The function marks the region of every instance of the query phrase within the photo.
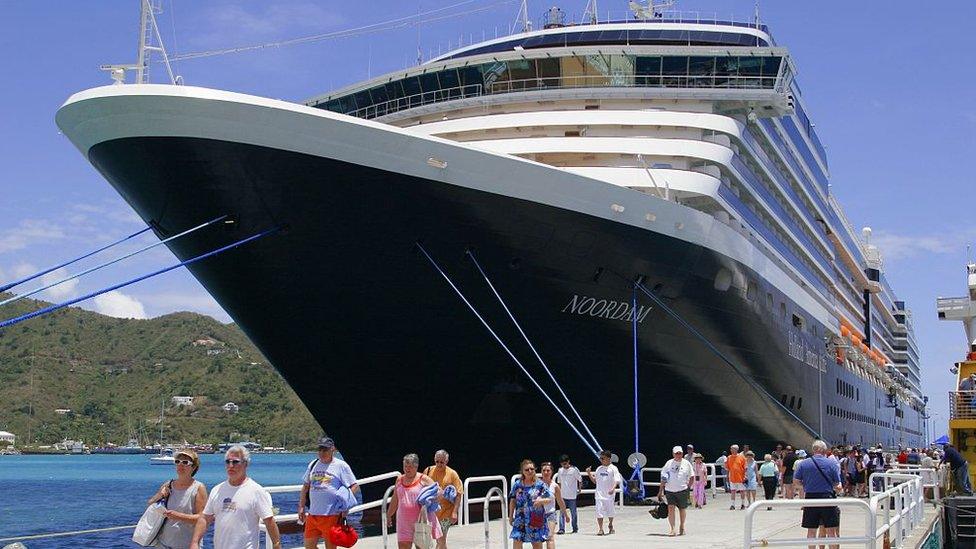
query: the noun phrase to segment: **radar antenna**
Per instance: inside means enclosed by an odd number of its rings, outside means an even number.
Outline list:
[[[527,0],[522,0],[520,4],[520,8],[512,27],[512,33],[521,32],[528,32],[532,30],[532,24],[528,15]]]
[[[597,0],[589,0],[584,11],[583,18],[584,23],[594,24],[598,23],[598,11]]]
[[[171,85],[181,85],[183,81],[181,76],[174,75],[169,57],[164,47],[156,16],[162,13],[161,0],[141,0],[139,45],[136,64],[126,64],[101,65],[100,69],[109,72],[116,84],[125,84],[126,70],[136,70],[135,84],[144,84],[149,82],[149,69],[152,53],[157,52],[161,54],[163,62],[167,70]]]
[[[674,6],[677,0],[665,0],[658,2],[652,0],[648,0],[644,3],[641,3],[640,0],[629,0],[629,10],[634,13],[635,18],[640,20],[659,19],[663,17],[663,11]]]

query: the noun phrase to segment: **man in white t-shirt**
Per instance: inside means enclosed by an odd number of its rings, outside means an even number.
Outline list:
[[[595,485],[595,504],[598,527],[598,535],[605,535],[603,528],[604,517],[608,519],[608,534],[614,534],[613,519],[615,514],[614,501],[614,495],[621,477],[616,466],[611,464],[612,453],[603,449],[600,453],[601,464],[594,473],[589,466],[586,470],[589,478]]]
[[[272,503],[270,495],[261,485],[246,476],[250,458],[250,452],[242,446],[236,445],[229,448],[225,454],[225,466],[228,479],[213,488],[201,516],[197,522],[189,549],[200,549],[200,543],[210,523],[215,522],[214,549],[260,549],[260,532],[259,523],[263,521],[270,536],[274,549],[281,549],[280,535],[272,510]]]
[[[576,499],[582,485],[582,477],[579,469],[571,465],[569,456],[564,454],[560,458],[560,468],[556,474],[557,480],[560,486],[560,491],[566,507],[571,516],[572,533],[578,533],[578,520]],[[556,534],[565,534],[565,517],[561,514],[559,518],[559,529]]]
[[[670,527],[669,536],[675,536],[675,513],[677,509],[680,518],[679,531],[676,535],[684,535],[685,527],[686,509],[690,501],[689,497],[694,477],[693,467],[683,457],[683,452],[681,446],[674,446],[672,452],[674,457],[664,464],[661,474],[661,483],[659,488],[658,499],[666,498],[668,505],[668,519]]]

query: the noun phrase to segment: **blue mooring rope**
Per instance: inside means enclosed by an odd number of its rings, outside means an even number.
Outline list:
[[[596,456],[599,454],[559,407],[555,403],[535,380],[532,376],[513,353],[470,302],[457,287],[447,274],[442,270],[434,259],[426,250],[418,240],[416,245],[432,265],[467,306],[521,370],[526,376],[566,422],[573,431],[583,442],[586,447]]]
[[[228,217],[226,214],[186,230],[175,235],[132,252],[95,266],[73,275],[66,277],[47,285],[32,290],[24,294],[17,295],[0,302],[0,307],[9,304],[69,281],[111,265],[181,237],[218,222]]]
[[[36,273],[10,283],[0,286],[0,292],[4,292],[12,288],[61,268],[65,267],[129,240],[149,231],[152,227],[146,227],[123,238],[90,252],[78,257],[49,268],[43,270]]]
[[[100,295],[135,283],[196,262],[232,249],[280,230],[280,226],[261,232],[233,243],[170,266],[106,288],[60,303],[51,305],[42,309],[0,322],[0,329],[4,328],[35,317],[40,316]]]
[[[602,449],[602,447],[577,410],[559,384],[546,363],[536,349],[493,284],[471,250],[467,250],[466,253],[475,265],[482,276],[532,351],[541,364],[551,380],[570,408],[574,413],[582,426],[594,442],[595,448]]]

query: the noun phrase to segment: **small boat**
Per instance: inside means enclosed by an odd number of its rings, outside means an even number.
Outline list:
[[[174,453],[172,449],[167,448],[162,450],[159,454],[150,458],[150,463],[153,465],[170,465],[174,464],[175,460]]]

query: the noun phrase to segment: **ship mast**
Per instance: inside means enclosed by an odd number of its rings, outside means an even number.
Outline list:
[[[161,54],[171,84],[178,85],[183,83],[182,77],[174,74],[169,57],[164,47],[156,16],[162,13],[161,0],[141,0],[140,21],[140,27],[137,56],[137,61],[132,64],[123,64],[101,65],[99,69],[110,72],[111,77],[116,84],[125,84],[126,70],[134,70],[136,74],[135,84],[145,84],[149,82],[149,68],[153,52]]]

